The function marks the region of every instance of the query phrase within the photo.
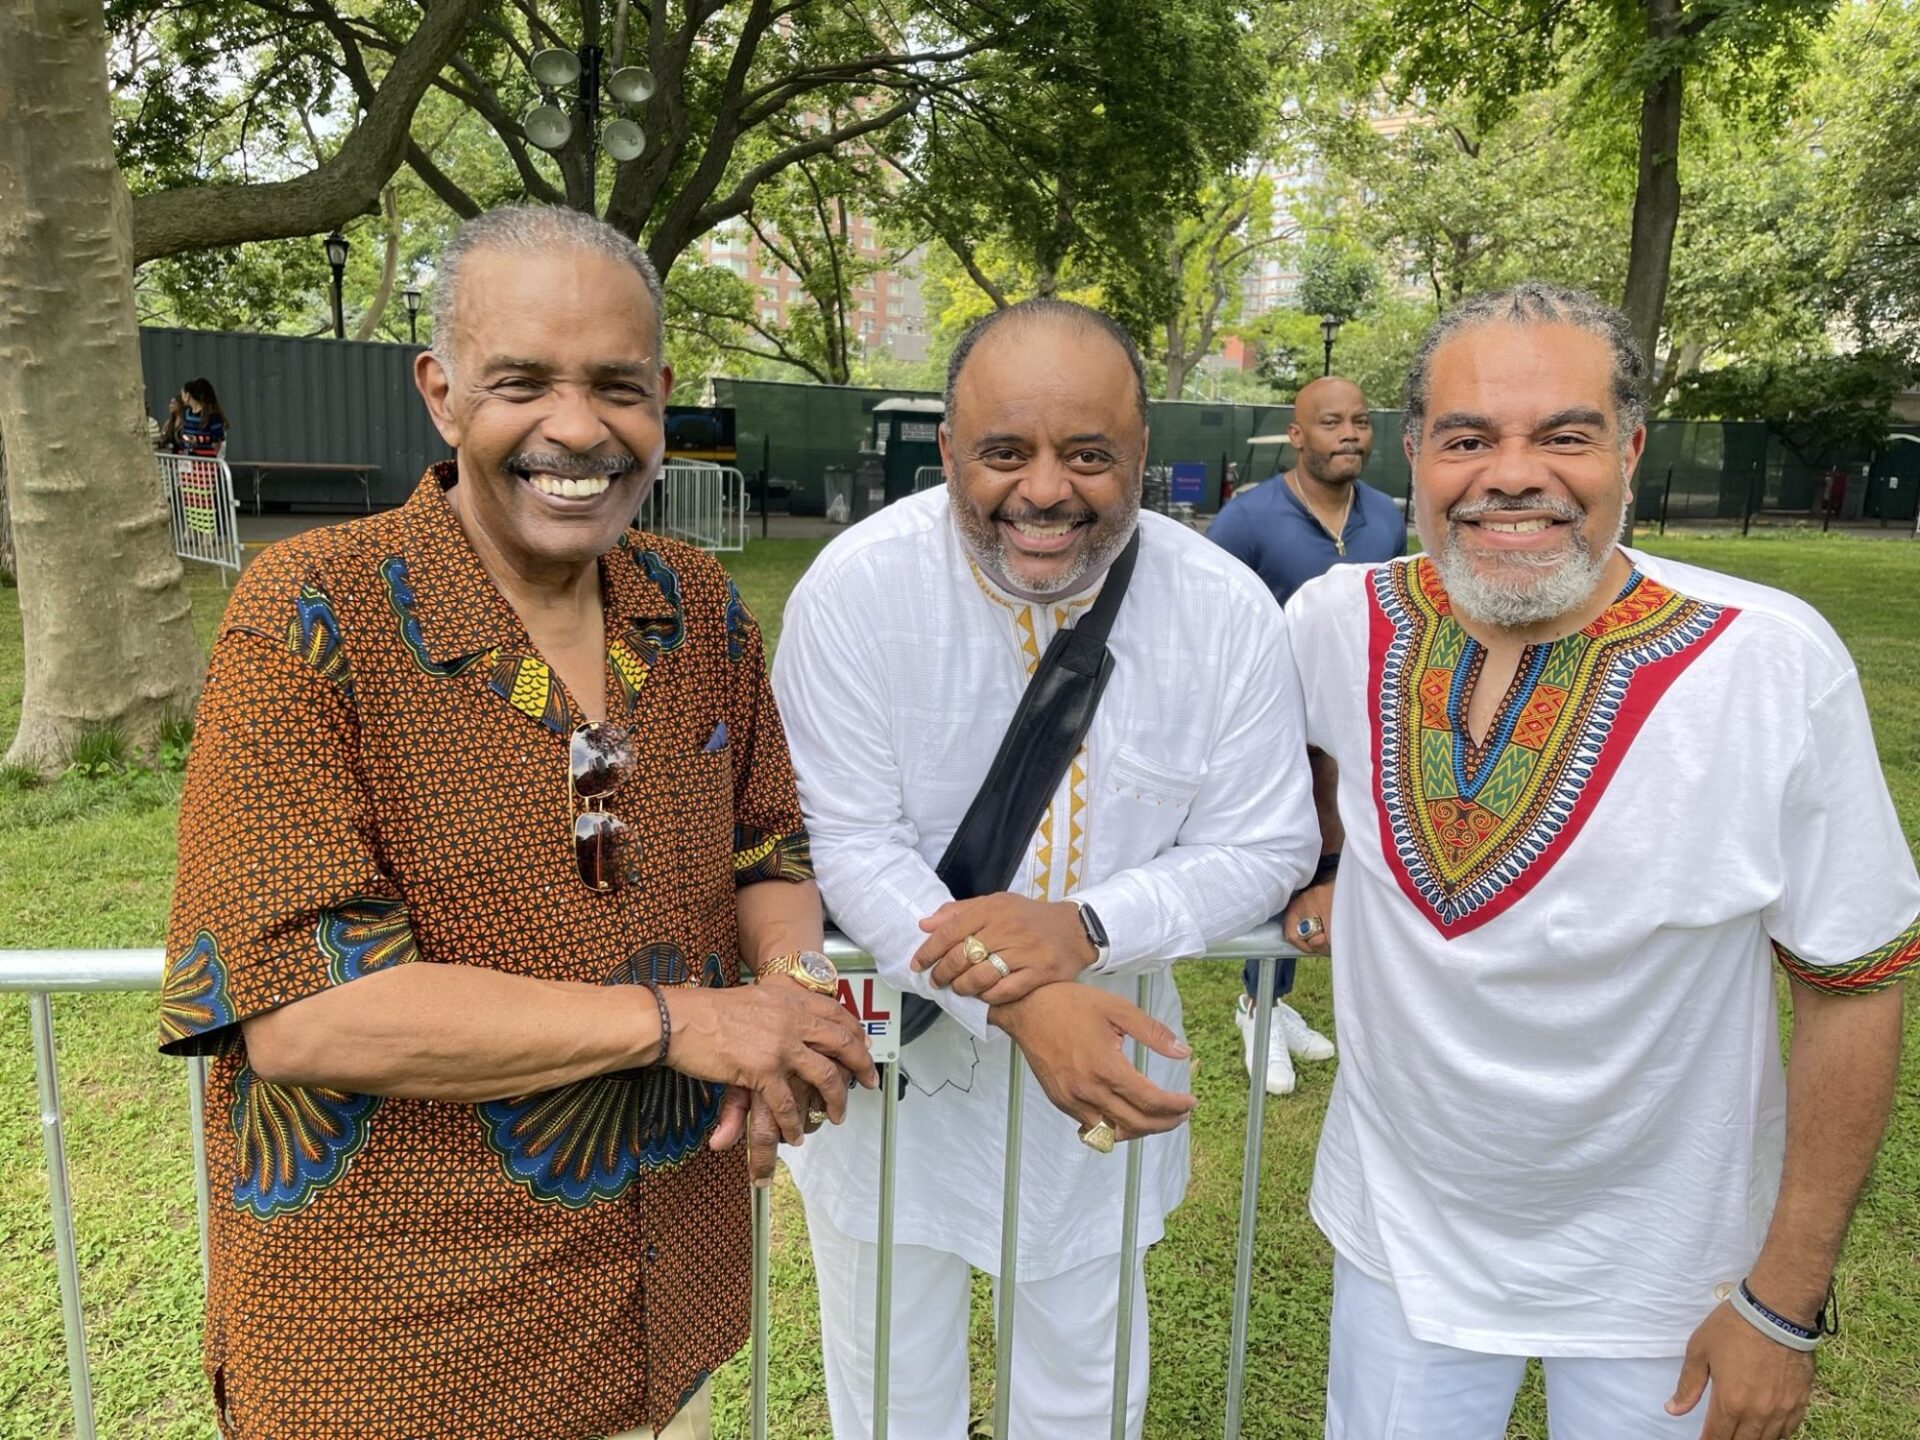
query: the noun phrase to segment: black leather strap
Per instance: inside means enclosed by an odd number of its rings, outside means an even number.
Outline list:
[[[1109,568],[1098,598],[1076,625],[1057,631],[1023,694],[986,777],[935,870],[954,898],[963,899],[1004,891],[1011,882],[1059,784],[1084,740],[1114,665],[1106,641],[1133,574],[1140,541],[1138,528]],[[941,1015],[940,1006],[922,996],[905,995],[902,1007],[902,1042],[916,1039]]]

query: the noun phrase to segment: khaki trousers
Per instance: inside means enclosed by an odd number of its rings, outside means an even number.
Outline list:
[[[711,1422],[712,1412],[711,1380],[703,1384],[664,1428],[657,1432],[645,1428],[632,1430],[613,1437],[608,1440],[711,1440],[712,1426]]]

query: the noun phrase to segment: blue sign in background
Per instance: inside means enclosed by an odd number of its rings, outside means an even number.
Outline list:
[[[1171,467],[1170,502],[1177,504],[1200,505],[1203,501],[1207,477],[1207,465],[1203,462],[1174,462]]]

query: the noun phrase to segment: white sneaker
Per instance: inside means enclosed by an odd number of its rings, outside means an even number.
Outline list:
[[[1281,1007],[1275,1006],[1275,1021],[1270,1029],[1268,1053],[1265,1059],[1265,1090],[1269,1095],[1280,1096],[1291,1094],[1296,1087],[1296,1078],[1288,1047],[1277,1015]],[[1254,1075],[1256,1030],[1253,1006],[1244,993],[1236,1003],[1235,1019],[1243,1038],[1243,1060],[1250,1078]]]
[[[1308,1061],[1324,1061],[1334,1059],[1337,1052],[1332,1041],[1312,1028],[1297,1011],[1283,1001],[1275,1001],[1273,1029],[1275,1036],[1284,1036],[1285,1047],[1297,1058]]]

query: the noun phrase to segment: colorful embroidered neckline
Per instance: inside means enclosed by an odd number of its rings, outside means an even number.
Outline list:
[[[1485,653],[1458,623],[1430,559],[1380,567],[1370,577],[1370,667],[1374,692],[1375,788],[1384,854],[1403,890],[1444,935],[1458,935],[1487,922],[1531,889],[1564,851],[1602,796],[1623,754],[1659,697],[1737,612],[1685,597],[1634,571],[1619,597],[1587,627],[1557,641],[1528,647],[1482,747],[1471,742],[1464,714]]]

